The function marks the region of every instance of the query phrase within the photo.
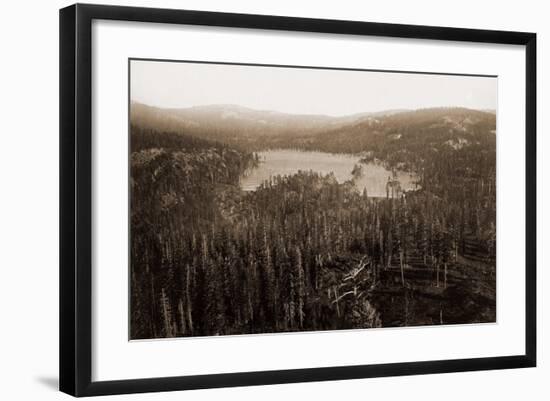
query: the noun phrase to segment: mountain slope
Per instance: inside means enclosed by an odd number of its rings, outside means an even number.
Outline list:
[[[386,148],[391,148],[394,152],[407,150],[412,151],[434,146],[438,147],[445,144],[456,148],[474,144],[494,142],[496,125],[496,115],[489,113],[463,108],[430,108],[385,115],[378,117],[369,117],[358,122],[332,129],[328,129],[313,138],[302,138],[302,142],[309,148],[335,152],[355,153]]]
[[[258,141],[258,137],[306,137],[322,133],[329,129],[334,129],[364,120],[374,116],[397,113],[401,110],[391,110],[386,112],[362,113],[339,117],[323,115],[291,114],[272,111],[257,110],[235,105],[222,105],[200,106],[175,109],[164,109],[150,106],[132,101],[130,112],[131,124],[144,128],[181,133],[185,133],[219,141],[251,143]]]
[[[183,134],[224,143],[246,150],[262,150],[272,148],[292,148],[340,153],[360,153],[386,161],[390,165],[405,164],[407,168],[412,168],[411,162],[426,158],[426,151],[458,151],[474,147],[479,151],[496,152],[496,113],[460,108],[432,108],[413,111],[392,110],[373,113],[363,113],[340,117],[321,115],[295,115],[270,111],[255,110],[235,105],[223,105],[203,106],[181,109],[161,109],[137,103],[131,103],[131,124],[141,128]]]

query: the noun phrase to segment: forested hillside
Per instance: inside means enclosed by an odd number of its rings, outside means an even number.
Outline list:
[[[266,119],[266,112],[245,112],[247,118],[229,117],[187,118],[181,111],[168,118],[163,110],[156,121],[148,108],[146,118],[133,108],[131,134],[131,339],[189,336],[484,322],[495,321],[496,189],[495,114],[464,109],[433,109],[352,116],[335,119],[326,116]],[[256,151],[272,148],[285,148],[359,154],[366,166],[374,161],[392,168],[414,172],[419,178],[418,190],[388,199],[372,198],[354,187],[354,178],[340,184],[333,176],[304,171],[290,176],[274,176],[254,191],[246,192],[239,187],[240,178],[261,163]],[[158,119],[164,122],[158,129],[151,128]],[[362,174],[359,168],[352,177]]]

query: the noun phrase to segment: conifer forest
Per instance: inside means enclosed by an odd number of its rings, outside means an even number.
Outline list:
[[[232,105],[220,105],[170,109],[130,103],[130,339],[250,334],[496,322],[496,111],[453,107],[419,108],[336,117],[269,112]]]

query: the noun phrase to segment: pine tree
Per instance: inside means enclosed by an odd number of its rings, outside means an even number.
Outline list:
[[[297,308],[297,312],[299,324],[299,328],[303,328],[303,325],[305,316],[304,309],[306,293],[305,290],[305,282],[302,255],[300,248],[296,246],[295,264],[296,274],[296,288]]]
[[[162,311],[163,320],[164,328],[164,337],[171,338],[169,337],[174,337],[175,333],[173,331],[172,318],[171,313],[171,309],[168,298],[166,295],[164,288],[162,288],[161,291],[161,299],[160,299]]]
[[[440,264],[444,251],[444,245],[442,228],[440,222],[438,218],[436,218],[434,224],[434,237],[433,246],[436,268],[436,286],[439,287],[440,281]]]

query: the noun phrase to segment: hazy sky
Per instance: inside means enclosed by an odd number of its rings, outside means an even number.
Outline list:
[[[234,104],[261,110],[269,110],[300,114],[323,114],[335,116],[392,109],[411,109],[447,106],[459,106],[477,109],[497,109],[497,79],[489,77],[473,77],[441,75],[289,68],[171,62],[145,61],[132,60],[131,65],[131,100],[159,107],[183,108],[193,106],[219,104]]]

